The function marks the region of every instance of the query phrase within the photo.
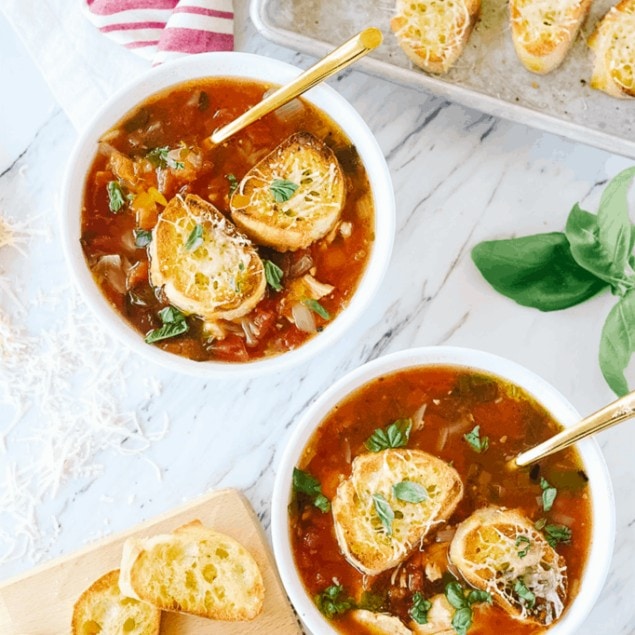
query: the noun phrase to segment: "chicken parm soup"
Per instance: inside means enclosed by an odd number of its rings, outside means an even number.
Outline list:
[[[177,85],[146,100],[101,137],[97,153],[86,178],[81,223],[81,245],[92,275],[109,303],[144,337],[147,344],[195,360],[242,362],[273,356],[295,348],[326,327],[347,306],[364,272],[374,241],[374,212],[369,183],[360,157],[341,129],[324,112],[298,98],[216,146],[208,139],[212,133],[261,100],[271,86],[257,81],[227,78],[210,78]]]
[[[293,491],[289,508],[289,528],[294,560],[305,589],[336,632],[359,635],[363,633],[488,635],[506,633],[533,635],[544,632],[561,617],[577,593],[591,541],[591,503],[587,477],[576,449],[567,449],[528,468],[510,470],[507,460],[559,431],[560,425],[523,390],[494,376],[452,366],[413,367],[376,378],[349,395],[326,416],[308,442],[293,473]]]

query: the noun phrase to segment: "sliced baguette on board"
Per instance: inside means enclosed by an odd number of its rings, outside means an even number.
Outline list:
[[[119,578],[119,570],[114,570],[107,573],[98,579],[80,595],[73,608],[72,625],[72,635],[120,635],[124,632],[128,635],[158,635],[160,631],[161,612],[153,605],[128,597],[121,592],[118,582]]]
[[[630,98],[635,97],[635,0],[623,0],[608,11],[598,24],[588,40],[588,44],[594,53],[594,64],[591,81],[591,87],[603,91],[612,96],[622,98]]]
[[[551,72],[563,62],[589,12],[592,0],[510,0],[509,6],[512,40],[519,59],[528,70],[538,74],[545,74]]]
[[[390,449],[374,453],[364,453],[354,458],[351,476],[340,484],[332,501],[332,510],[335,531],[339,546],[347,560],[361,571],[370,575],[378,574],[400,563],[417,547],[429,532],[449,518],[463,495],[463,485],[457,471],[446,462],[420,450]],[[413,483],[425,490],[426,498],[417,503],[401,501],[395,494],[394,486],[405,481]],[[378,513],[376,495],[381,496],[395,515],[388,533]]]
[[[203,526],[199,521],[193,521],[170,533],[142,539],[131,538],[124,543],[119,584],[125,594],[150,603],[163,610],[188,613],[217,620],[236,621],[252,620],[261,612],[264,600],[264,585],[260,570],[252,555],[239,543],[231,537]]]
[[[410,0],[397,0],[394,15],[390,24],[400,46],[413,63],[429,73],[444,74],[453,66],[463,51],[476,21],[480,10],[480,0],[430,0],[426,2],[414,2]]]
[[[450,560],[468,582],[475,587],[489,592],[494,602],[519,621],[546,626],[558,619],[563,611],[567,595],[568,584],[565,560],[548,543],[541,532],[534,527],[534,523],[515,510],[493,507],[487,507],[476,511],[459,525],[450,545]]]
[[[281,252],[292,251],[307,247],[330,232],[337,222],[345,201],[345,180],[339,162],[330,148],[308,132],[300,132],[292,135],[284,141],[245,175],[230,200],[231,215],[236,225],[258,244],[269,246]]]

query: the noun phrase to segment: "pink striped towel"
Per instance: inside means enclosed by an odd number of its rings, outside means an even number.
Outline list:
[[[232,0],[82,0],[86,14],[99,30],[120,44],[157,64],[185,55],[210,51],[224,51],[233,50],[233,9]]]

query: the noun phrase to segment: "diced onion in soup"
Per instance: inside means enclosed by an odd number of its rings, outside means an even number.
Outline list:
[[[331,284],[322,283],[317,280],[310,274],[306,274],[303,278],[303,280],[310,290],[311,294],[314,299],[320,299],[325,296],[329,294],[334,290],[334,286],[330,285]]]
[[[315,333],[317,329],[314,317],[312,312],[305,304],[297,303],[293,305],[291,310],[294,323],[299,330],[309,333]]]

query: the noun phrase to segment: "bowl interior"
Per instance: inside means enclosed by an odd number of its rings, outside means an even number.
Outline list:
[[[334,342],[358,319],[378,288],[389,262],[394,235],[395,207],[391,179],[383,154],[370,130],[361,117],[345,99],[327,85],[318,85],[302,96],[329,115],[340,127],[355,146],[364,164],[372,191],[375,213],[375,242],[367,267],[349,304],[326,329],[298,348],[274,357],[244,363],[198,362],[175,355],[144,343],[143,338],[114,311],[93,280],[80,246],[81,222],[80,214],[86,173],[95,155],[99,137],[133,108],[149,96],[181,82],[204,77],[235,77],[282,84],[296,77],[302,71],[286,63],[253,54],[228,52],[195,55],[155,68],[113,96],[98,113],[79,139],[69,160],[62,195],[62,231],[63,245],[70,270],[84,298],[102,322],[127,346],[155,362],[189,374],[226,376],[238,374],[251,376],[280,370],[305,361]]]
[[[285,588],[300,617],[309,630],[314,633],[332,632],[327,622],[306,592],[296,570],[290,546],[287,509],[290,501],[293,469],[318,424],[326,417],[333,407],[353,391],[376,377],[413,366],[455,366],[489,373],[523,388],[557,420],[567,427],[581,418],[571,404],[552,386],[532,372],[515,363],[497,356],[470,349],[450,347],[431,347],[406,350],[380,358],[362,366],[342,378],[310,406],[296,427],[284,450],[277,470],[272,505],[272,536],[275,555]],[[576,445],[589,479],[592,501],[592,535],[581,588],[561,619],[548,630],[554,635],[574,634],[581,625],[600,593],[609,569],[614,540],[615,526],[614,501],[609,473],[599,447],[594,439],[585,439]]]

